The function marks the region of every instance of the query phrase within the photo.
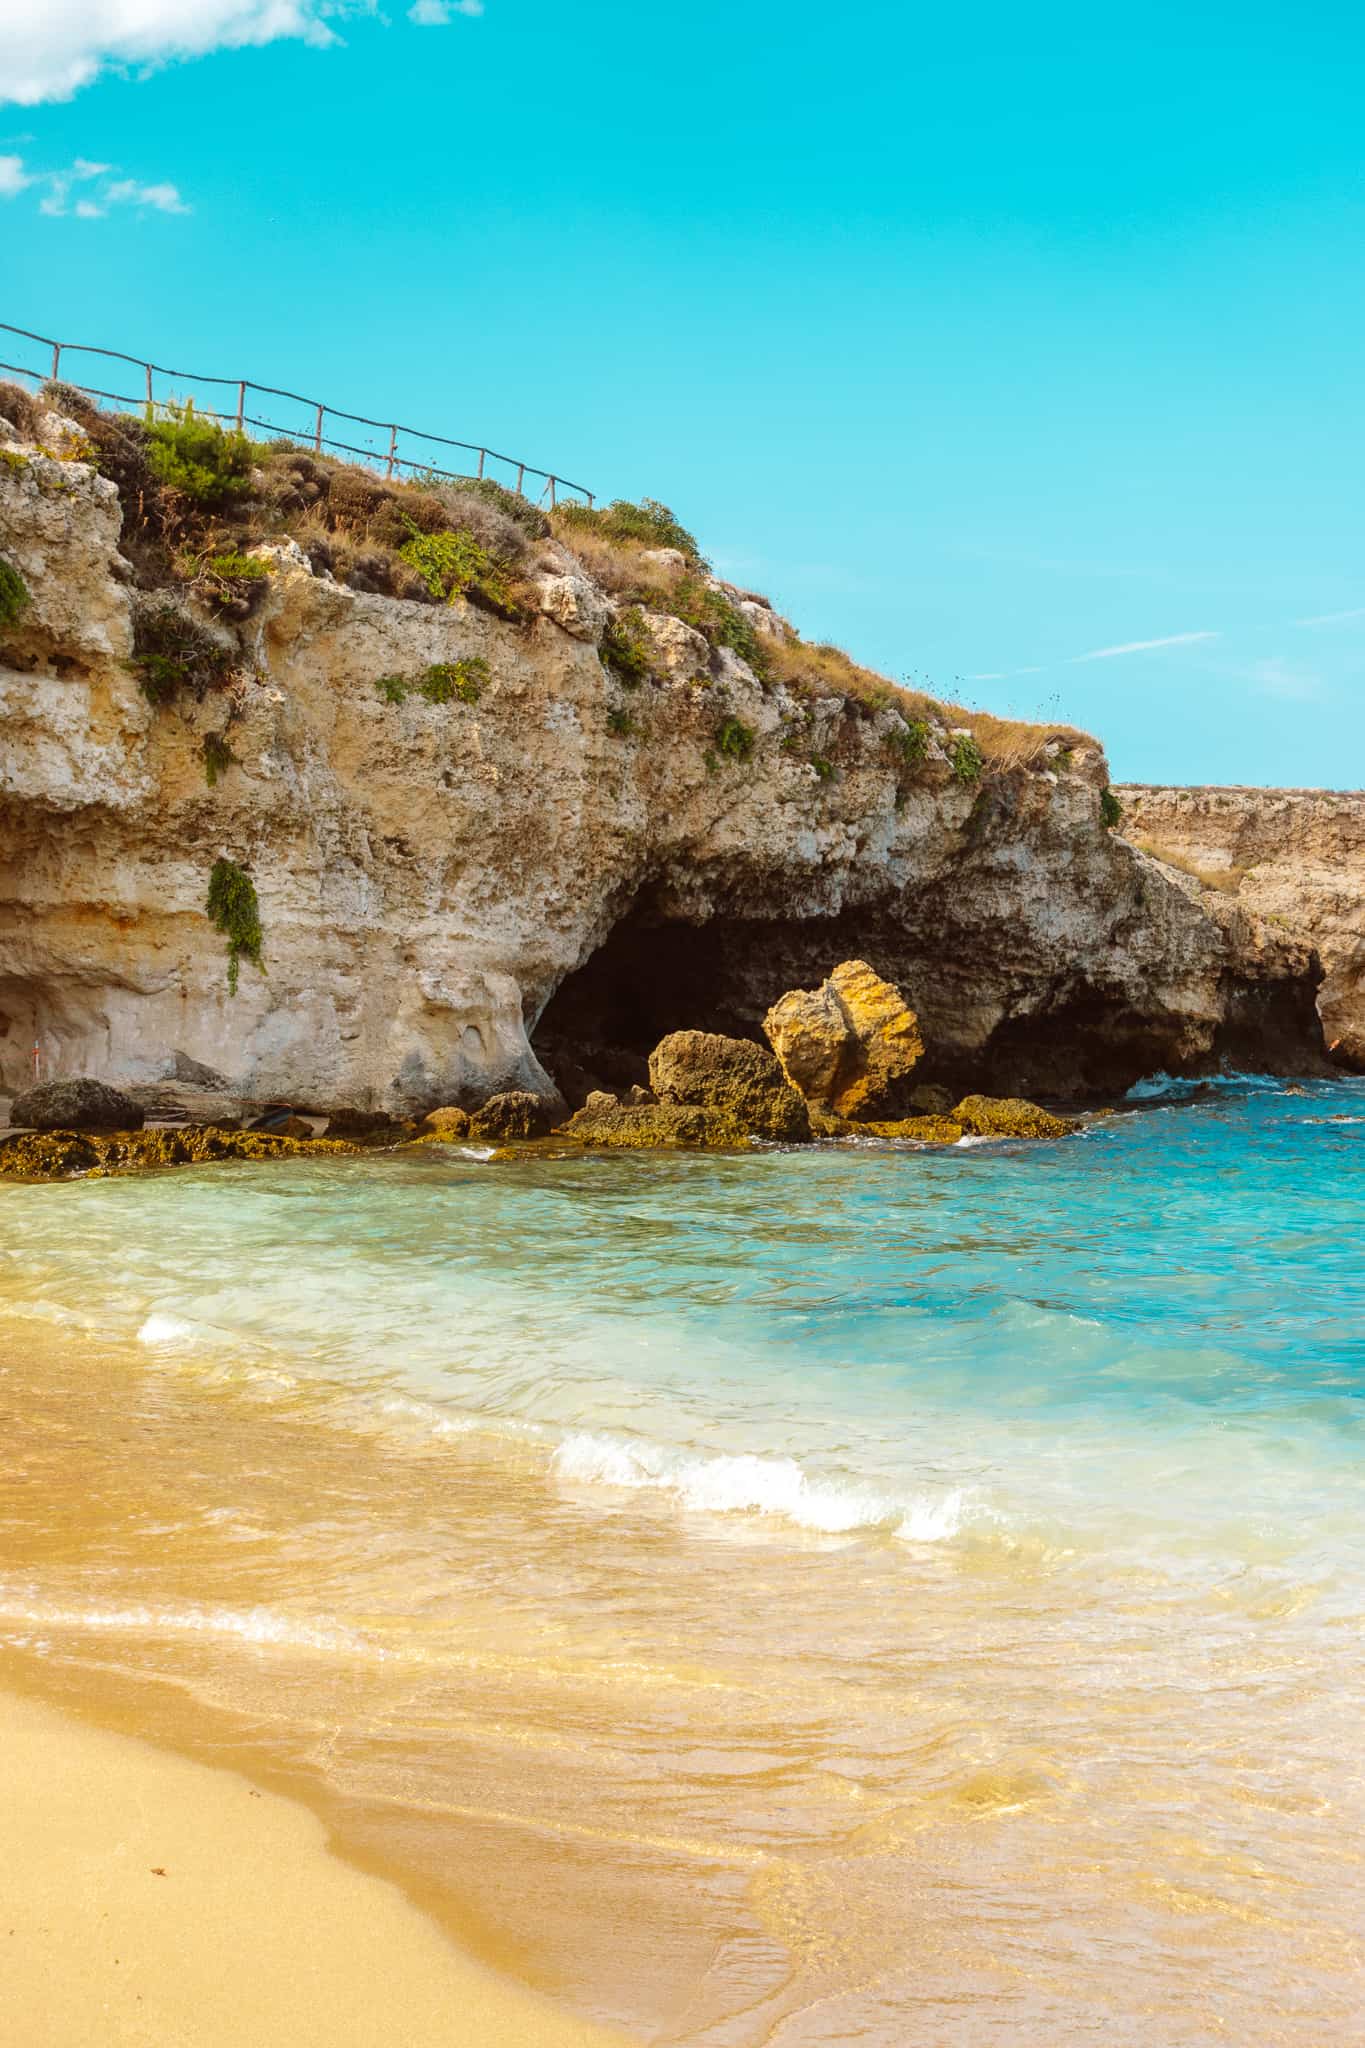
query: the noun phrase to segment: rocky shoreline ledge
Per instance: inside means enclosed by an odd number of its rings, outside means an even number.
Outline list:
[[[913,1079],[924,1049],[916,1016],[898,990],[863,961],[842,962],[818,989],[789,991],[764,1019],[768,1045],[706,1031],[680,1030],[663,1038],[648,1058],[649,1086],[633,1085],[625,1096],[594,1088],[577,1110],[526,1090],[495,1091],[480,1107],[440,1106],[419,1121],[368,1115],[307,1120],[284,1104],[244,1121],[224,1111],[207,1121],[150,1121],[138,1097],[90,1078],[44,1084],[15,1099],[10,1112],[13,1128],[0,1141],[0,1177],[29,1180],[65,1179],[236,1159],[266,1159],[474,1142],[505,1148],[544,1145],[633,1150],[744,1150],[756,1144],[795,1145],[855,1138],[949,1146],[968,1136],[1047,1141],[1067,1135],[1076,1124],[1026,1100],[971,1094],[955,1101],[948,1090]]]

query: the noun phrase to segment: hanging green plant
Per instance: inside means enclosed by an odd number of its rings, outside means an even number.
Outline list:
[[[206,906],[208,916],[228,942],[228,991],[232,995],[237,994],[240,959],[245,955],[262,973],[262,932],[257,894],[250,876],[235,862],[221,857],[215,863],[210,876]]]

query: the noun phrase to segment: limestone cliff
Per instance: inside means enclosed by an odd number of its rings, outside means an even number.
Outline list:
[[[933,717],[908,751],[903,713],[830,695],[798,700],[672,616],[648,618],[655,673],[631,691],[598,653],[613,602],[559,541],[538,546],[532,616],[511,624],[461,599],[439,605],[359,592],[332,579],[292,542],[272,551],[266,600],[242,628],[223,685],[156,708],[129,669],[133,569],[120,553],[120,497],[50,416],[40,436],[0,438],[0,544],[32,598],[0,644],[0,1093],[46,1076],[86,1072],[129,1083],[210,1068],[249,1097],[412,1110],[513,1086],[581,1092],[583,1073],[643,1079],[647,1047],[679,1025],[757,1033],[763,1013],[789,987],[813,987],[842,958],[866,958],[911,996],[927,1046],[922,1076],[1009,1091],[1108,1092],[1159,1066],[1189,1071],[1219,1059],[1311,1063],[1317,959],[1303,938],[1204,893],[1103,826],[1106,765],[1098,745],[1047,744],[1032,761],[955,772],[948,716]],[[259,896],[263,950],[230,993],[223,938],[204,914],[208,876],[219,858],[249,871]],[[472,661],[488,665],[476,701],[389,700],[381,679]],[[205,736],[227,747],[214,786],[205,781]]]
[[[1339,1062],[1365,1072],[1365,793],[1312,790],[1131,785],[1117,791],[1124,810],[1123,831],[1141,848],[1192,875],[1204,889],[1245,908],[1280,929],[1304,935],[1318,948],[1326,974],[1317,1000],[1326,1044]]]

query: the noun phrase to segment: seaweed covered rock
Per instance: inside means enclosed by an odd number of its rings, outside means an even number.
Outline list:
[[[556,1135],[587,1146],[611,1149],[745,1149],[752,1143],[750,1127],[726,1110],[684,1103],[624,1104],[600,1094],[562,1126]]]
[[[964,1126],[952,1117],[934,1114],[925,1114],[902,1119],[862,1122],[848,1127],[849,1135],[868,1135],[893,1140],[932,1144],[954,1145],[964,1136]]]
[[[1002,1138],[1053,1139],[1064,1137],[1076,1128],[1074,1120],[1058,1117],[1021,1098],[996,1098],[975,1094],[963,1098],[951,1112],[951,1120],[971,1135]]]
[[[892,1111],[900,1088],[924,1051],[917,1020],[900,991],[862,960],[841,962],[817,990],[792,990],[768,1011],[763,1027],[789,1082],[812,1104],[838,1117],[861,1118]]]
[[[471,1118],[469,1112],[458,1106],[441,1106],[429,1112],[422,1122],[421,1135],[435,1137],[442,1141],[458,1141],[470,1136]]]
[[[17,1126],[26,1126],[41,1131],[135,1131],[144,1124],[144,1109],[133,1097],[98,1080],[83,1077],[43,1083],[15,1098],[11,1106],[11,1122]]]
[[[238,1159],[261,1160],[304,1155],[336,1155],[356,1152],[356,1145],[329,1139],[297,1139],[266,1131],[245,1131],[206,1125],[159,1127],[118,1133],[86,1135],[64,1131],[20,1137],[0,1148],[0,1177],[40,1180],[60,1179],[83,1173],[105,1174]]]
[[[801,1095],[790,1085],[774,1055],[754,1042],[687,1029],[669,1034],[655,1048],[649,1059],[650,1085],[661,1106],[678,1105],[703,1108],[729,1119],[741,1133],[783,1142],[800,1142],[811,1138],[809,1113]],[[641,1105],[638,1113],[648,1115],[648,1105]],[[724,1138],[701,1142],[731,1142]]]
[[[552,1106],[542,1097],[525,1090],[513,1090],[492,1095],[472,1116],[469,1123],[469,1135],[477,1139],[499,1142],[535,1139],[547,1135],[553,1124]]]

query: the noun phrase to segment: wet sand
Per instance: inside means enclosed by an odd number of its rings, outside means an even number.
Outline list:
[[[6,2038],[35,2048],[348,2048],[622,2048],[623,2037],[574,2020],[469,1961],[391,1885],[330,1855],[324,1825],[303,1807],[255,1788],[247,1780],[87,1725],[27,1698],[0,1693],[0,2001]]]

